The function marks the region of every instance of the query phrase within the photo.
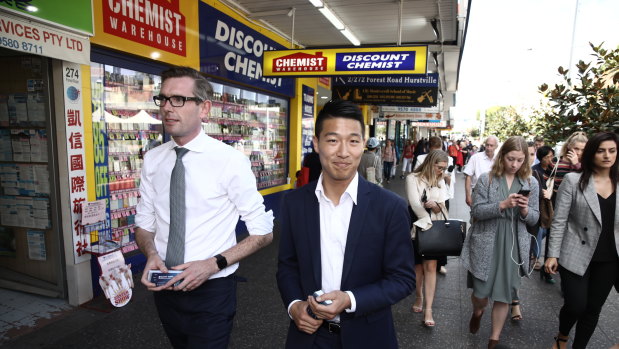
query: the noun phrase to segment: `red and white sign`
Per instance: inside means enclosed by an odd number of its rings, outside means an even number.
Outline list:
[[[103,28],[106,33],[158,49],[186,57],[186,18],[180,11],[179,6],[180,0],[98,0],[103,2]]]
[[[441,120],[441,113],[399,113],[384,113],[384,118],[390,119],[405,120]]]
[[[277,58],[273,60],[274,72],[295,72],[314,71],[312,72],[321,71],[327,71],[327,58],[323,56],[322,52],[318,52],[314,55],[303,53],[297,53]]]
[[[40,55],[77,63],[88,65],[90,64],[90,43],[87,38],[74,35],[64,31],[60,31],[48,26],[33,21],[22,19],[4,12],[0,11],[0,47],[11,49],[22,52]]]
[[[90,236],[83,231],[82,214],[82,205],[86,204],[87,195],[85,161],[84,139],[84,120],[82,96],[81,90],[82,86],[81,72],[80,65],[75,63],[63,62],[63,81],[66,133],[68,177],[69,191],[71,206],[71,217],[73,236],[73,241],[74,259],[76,264],[87,260],[90,258],[86,251],[90,243]]]

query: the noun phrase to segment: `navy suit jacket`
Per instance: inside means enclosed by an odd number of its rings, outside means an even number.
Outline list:
[[[341,291],[351,291],[356,299],[356,312],[340,314],[342,343],[344,348],[397,348],[397,341],[390,306],[411,294],[415,287],[414,261],[412,244],[410,238],[410,219],[404,199],[359,177],[357,204],[353,206],[347,238],[341,284]],[[321,277],[320,226],[319,204],[315,192],[317,180],[285,195],[282,200],[281,217],[281,234],[278,263],[277,280],[280,293],[286,309],[293,300],[304,300],[315,291],[321,289]],[[291,320],[286,348],[311,348],[315,337],[298,330]]]

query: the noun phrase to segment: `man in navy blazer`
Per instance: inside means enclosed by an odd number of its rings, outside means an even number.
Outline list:
[[[326,104],[317,117],[313,144],[322,164],[322,173],[319,179],[287,194],[283,199],[281,213],[281,236],[279,250],[277,280],[281,296],[291,320],[286,344],[286,348],[397,348],[397,340],[390,306],[411,294],[415,287],[413,251],[410,239],[410,219],[405,201],[398,196],[366,181],[356,173],[364,146],[364,124],[361,112],[355,104],[345,101],[333,101]],[[325,294],[316,298],[311,295],[321,289]]]

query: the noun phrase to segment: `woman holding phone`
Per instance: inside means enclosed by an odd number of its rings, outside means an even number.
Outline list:
[[[490,171],[481,175],[473,193],[473,203],[471,214],[473,221],[462,251],[461,258],[464,268],[468,270],[468,286],[473,288],[472,298],[473,310],[469,325],[470,332],[475,333],[479,330],[481,319],[489,299],[494,301],[492,309],[492,328],[488,348],[495,348],[498,343],[502,328],[505,322],[514,291],[519,288],[521,277],[529,273],[530,236],[525,225],[534,225],[539,218],[538,191],[538,183],[531,175],[526,141],[520,135],[508,139],[501,148]]]
[[[560,273],[564,302],[559,315],[559,331],[552,348],[562,349],[567,347],[568,336],[572,327],[577,324],[572,349],[585,348],[595,329],[603,306],[614,284],[619,276],[619,203],[618,189],[619,173],[617,158],[618,141],[616,134],[605,132],[596,135],[587,142],[582,155],[582,173],[570,173],[565,176],[557,194],[554,218],[551,226],[548,255],[545,264],[546,271],[552,274]]]

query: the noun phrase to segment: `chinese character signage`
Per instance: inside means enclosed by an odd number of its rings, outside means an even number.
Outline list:
[[[332,85],[332,94],[334,98],[349,100],[358,103],[381,105],[402,105],[427,108],[436,106],[438,101],[438,74],[429,74],[425,75],[415,75],[403,76],[399,75],[383,76],[343,76],[334,78]]]
[[[425,74],[427,63],[427,46],[413,46],[409,47],[356,48],[305,50],[264,51],[264,76],[326,76],[349,75],[378,75],[401,74]]]
[[[202,72],[289,96],[294,96],[294,80],[289,78],[265,77],[262,65],[263,55],[270,50],[281,50],[286,48],[282,45],[244,24],[200,1],[199,15],[200,21],[200,68]]]
[[[63,81],[65,114],[66,134],[67,154],[68,158],[68,179],[71,208],[71,218],[73,233],[73,246],[75,263],[79,263],[90,258],[86,254],[86,250],[89,246],[90,242],[89,236],[83,232],[82,226],[82,208],[87,196],[85,162],[85,153],[83,145],[84,125],[83,127],[84,116],[83,111],[81,74],[80,65],[75,63],[63,62]]]

